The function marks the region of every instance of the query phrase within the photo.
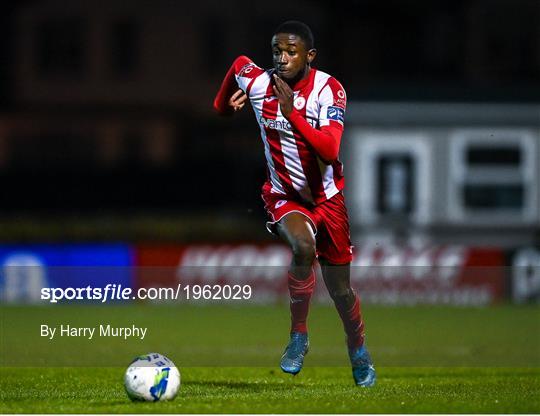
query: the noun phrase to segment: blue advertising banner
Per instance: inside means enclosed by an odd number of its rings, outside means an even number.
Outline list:
[[[0,299],[4,302],[36,302],[42,300],[42,288],[69,288],[104,287],[108,285],[121,285],[126,288],[132,286],[133,276],[131,268],[133,261],[132,249],[125,244],[53,244],[51,245],[12,245],[0,246]]]

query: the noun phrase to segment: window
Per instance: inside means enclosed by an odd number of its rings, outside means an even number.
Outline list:
[[[534,185],[535,167],[535,142],[532,135],[524,130],[496,129],[490,130],[460,130],[451,135],[450,140],[451,149],[449,199],[450,215],[452,219],[470,223],[491,223],[495,219],[505,222],[521,222],[534,217],[536,198]]]
[[[84,169],[94,164],[96,157],[95,146],[91,132],[85,131],[75,131],[61,128],[43,129],[36,128],[35,130],[16,134],[11,137],[11,141],[18,144],[12,146],[11,159],[12,165],[20,170],[43,171],[77,169]]]
[[[377,211],[379,214],[408,215],[413,211],[414,195],[413,183],[414,168],[416,164],[411,155],[407,153],[395,154],[379,154],[377,161],[378,176],[377,193]]]
[[[471,167],[476,166],[486,166],[493,165],[502,167],[503,166],[519,167],[522,160],[521,147],[515,144],[509,145],[501,145],[493,144],[488,146],[471,144],[466,151],[466,156],[467,162]]]
[[[140,52],[140,32],[139,27],[135,22],[125,19],[114,21],[110,29],[108,44],[109,63],[113,76],[122,78],[132,76],[139,66]]]
[[[390,130],[378,130],[370,132],[363,132],[359,130],[351,144],[349,159],[347,164],[351,183],[351,212],[353,221],[364,225],[401,223],[399,224],[428,224],[431,220],[431,162],[432,152],[429,136],[420,133]]]
[[[200,32],[201,36],[201,40],[204,52],[202,58],[203,69],[205,70],[208,75],[222,74],[223,68],[225,68],[233,61],[229,62],[231,58],[227,53],[226,44],[227,46],[227,37],[228,29],[224,22],[222,17],[214,16],[207,19],[203,24]]]
[[[85,55],[86,25],[82,18],[74,17],[69,18],[59,18],[46,20],[37,25],[36,36],[36,40],[37,66],[41,75],[45,78],[64,78],[78,79],[82,76],[85,66]]]
[[[480,185],[470,184],[465,184],[463,188],[463,195],[464,205],[469,209],[492,209],[495,207],[503,209],[522,209],[524,202],[524,188],[522,184],[517,184],[507,185],[501,184],[497,185],[491,184],[484,184]]]

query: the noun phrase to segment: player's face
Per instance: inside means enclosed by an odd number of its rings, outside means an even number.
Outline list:
[[[315,57],[316,53],[315,49],[308,50],[303,40],[295,34],[285,33],[279,33],[274,35],[271,42],[274,67],[279,77],[286,81],[299,80],[308,73],[309,66]]]

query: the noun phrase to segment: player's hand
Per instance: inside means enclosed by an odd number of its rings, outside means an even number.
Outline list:
[[[228,105],[236,112],[242,109],[245,105],[245,103],[247,99],[247,95],[240,89],[238,89],[231,97],[228,102]]]
[[[278,99],[281,111],[284,117],[288,119],[293,109],[294,92],[287,83],[280,78],[275,74],[273,74],[274,83],[273,88],[274,93],[277,98]]]

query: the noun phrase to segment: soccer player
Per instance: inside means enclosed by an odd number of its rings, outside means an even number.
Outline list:
[[[317,53],[310,27],[298,21],[289,21],[280,25],[274,33],[271,42],[274,68],[268,70],[262,69],[245,56],[238,57],[228,71],[214,100],[214,107],[220,115],[230,115],[242,109],[249,99],[259,125],[267,163],[268,177],[262,188],[262,197],[270,219],[267,223],[268,230],[282,238],[292,248],[292,260],[288,274],[291,320],[290,340],[281,359],[282,371],[295,375],[301,370],[309,346],[306,320],[315,283],[314,260],[318,257],[324,281],[344,325],[354,380],[359,386],[373,386],[376,376],[370,356],[364,345],[364,326],[361,315],[359,298],[350,286],[350,264],[352,257],[348,217],[343,194],[344,183],[343,168],[338,156],[344,125],[346,94],[340,83],[330,75],[311,67]]]

